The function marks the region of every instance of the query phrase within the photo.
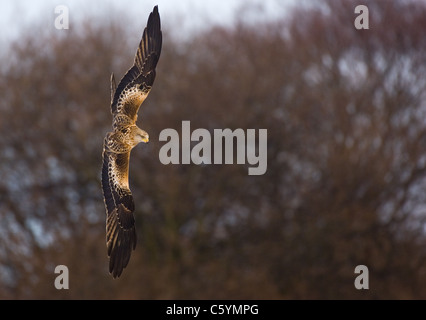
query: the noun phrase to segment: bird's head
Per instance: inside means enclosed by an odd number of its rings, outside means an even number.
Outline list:
[[[137,127],[136,128],[137,130],[135,131],[134,140],[136,143],[137,144],[141,142],[146,143],[150,142],[149,141],[149,136],[147,132]]]

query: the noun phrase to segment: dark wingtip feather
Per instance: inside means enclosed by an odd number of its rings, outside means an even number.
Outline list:
[[[122,274],[123,269],[127,267],[130,259],[131,253],[136,247],[137,238],[134,223],[134,218],[132,213],[124,209],[124,206],[120,204],[118,208],[118,214],[116,209],[107,217],[107,250],[109,258],[109,271],[115,279]]]
[[[149,15],[147,24],[143,32],[142,37],[135,55],[133,66],[130,68],[120,81],[116,89],[111,105],[111,110],[113,114],[116,112],[118,100],[121,93],[128,85],[132,85],[134,80],[142,75],[145,76],[154,71],[159,60],[162,47],[162,35],[160,17],[158,10],[158,6],[155,6],[153,10]]]
[[[151,71],[155,69],[160,56],[162,44],[162,36],[160,16],[158,10],[158,6],[156,6],[150,14],[148,18],[147,24],[143,32],[142,38],[137,51],[134,62],[134,65],[137,66],[140,72],[146,75]]]

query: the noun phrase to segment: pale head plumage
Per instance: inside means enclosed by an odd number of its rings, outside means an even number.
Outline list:
[[[149,141],[149,136],[147,132],[141,129],[135,125],[135,126],[130,127],[130,134],[129,132],[130,139],[132,142],[133,147],[142,142],[144,143],[148,143]]]

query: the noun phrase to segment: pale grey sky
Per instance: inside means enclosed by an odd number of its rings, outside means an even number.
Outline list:
[[[255,14],[248,14],[243,18],[252,19],[277,19],[285,13],[285,7],[293,4],[296,0],[178,0],[78,0],[41,0],[37,1],[25,0],[2,0],[0,6],[0,40],[6,40],[18,34],[21,28],[35,22],[49,22],[53,23],[55,17],[54,8],[59,5],[66,5],[69,9],[70,25],[73,17],[90,16],[96,17],[98,14],[105,18],[105,11],[109,15],[114,15],[118,9],[126,11],[140,13],[143,22],[155,4],[159,6],[162,22],[165,27],[179,25],[183,28],[189,28],[198,29],[210,24],[218,24],[227,25],[233,21],[239,9],[244,9],[250,2],[256,6]]]

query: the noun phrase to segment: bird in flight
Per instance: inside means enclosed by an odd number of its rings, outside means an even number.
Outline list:
[[[109,271],[115,279],[119,277],[130,260],[131,252],[135,249],[137,240],[136,236],[134,212],[135,208],[132,194],[130,190],[128,178],[130,151],[141,142],[147,143],[149,139],[148,133],[141,129],[136,124],[138,111],[140,106],[146,98],[152,87],[155,77],[155,69],[160,56],[162,44],[162,34],[159,15],[157,6],[155,6],[148,19],[147,25],[143,32],[142,38],[136,53],[133,65],[123,77],[117,87],[113,73],[111,77],[111,111],[113,119],[112,126],[112,131],[106,134],[103,147],[102,186],[106,212],[106,237],[107,251],[109,258]]]

